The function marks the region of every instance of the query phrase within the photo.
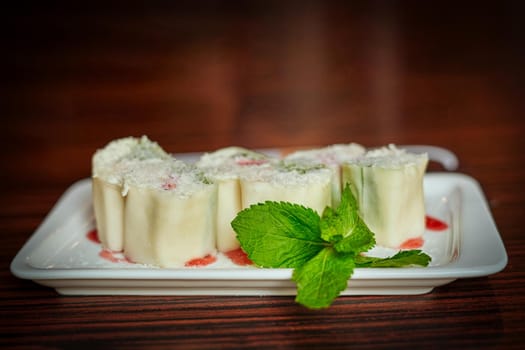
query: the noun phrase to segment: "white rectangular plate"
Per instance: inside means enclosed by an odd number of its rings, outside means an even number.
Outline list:
[[[76,295],[119,295],[123,294],[146,295],[290,295],[296,293],[295,285],[291,280],[292,269],[266,269],[236,265],[220,253],[216,262],[204,267],[188,267],[176,269],[164,269],[123,261],[110,261],[101,257],[102,246],[89,239],[87,233],[94,229],[91,195],[91,179],[84,179],[71,186],[64,194],[40,226],[12,261],[11,270],[15,276],[54,288],[61,294]],[[426,230],[422,249],[432,257],[431,266],[424,268],[357,268],[342,295],[421,294],[460,278],[487,276],[503,269],[507,263],[507,254],[479,185],[473,178],[457,173],[430,173],[425,176],[424,183],[427,214],[446,222],[450,228],[442,231]],[[381,256],[394,254],[394,250],[376,247],[369,254]]]

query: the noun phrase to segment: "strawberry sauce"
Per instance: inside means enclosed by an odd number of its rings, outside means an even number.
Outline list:
[[[240,248],[223,253],[235,264],[241,266],[245,266],[252,265],[253,263],[248,257],[246,253]]]
[[[445,222],[436,218],[427,215],[425,218],[426,224],[426,229],[433,231],[442,231],[448,229],[448,224]],[[408,250],[409,249],[417,249],[422,247],[424,243],[424,238],[420,237],[409,239],[402,243],[399,248]]]
[[[240,159],[236,161],[237,164],[241,166],[260,165],[264,164],[268,161],[264,159]]]
[[[216,256],[208,254],[208,255],[204,256],[206,257],[193,259],[185,263],[186,268],[187,267],[201,267],[209,265],[217,261],[217,260]]]
[[[100,244],[101,242],[98,236],[98,232],[97,229],[94,229],[90,231],[86,234],[86,236],[91,242],[97,243],[95,244]]]
[[[126,257],[124,257],[122,253],[102,248],[98,255],[103,259],[115,263],[119,263],[123,262],[128,263],[134,263]],[[102,244],[99,238],[97,229],[94,229],[86,233],[86,238],[90,241],[97,244]]]
[[[125,257],[120,257],[121,253],[110,251],[112,250],[106,249],[102,249],[99,253],[99,257],[100,257],[105,260],[115,263],[119,263],[123,262],[128,263],[134,263]]]
[[[448,228],[448,224],[436,218],[430,216],[426,216],[426,228],[429,230],[438,231],[442,231],[447,229]]]
[[[409,239],[402,243],[400,247],[400,249],[415,249],[420,248],[423,246],[424,242],[423,238],[419,237],[415,238]]]

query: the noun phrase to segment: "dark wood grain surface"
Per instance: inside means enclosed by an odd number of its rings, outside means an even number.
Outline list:
[[[0,92],[2,124],[0,142],[0,264],[0,346],[4,348],[282,348],[437,348],[521,348],[525,340],[525,240],[524,236],[525,192],[525,88],[525,27],[520,2],[355,2],[279,1],[233,2],[206,1],[146,4],[104,3],[23,3],[2,10],[2,42]],[[13,276],[8,269],[14,256],[39,225],[65,190],[75,181],[89,176],[92,152],[114,138],[146,134],[172,152],[206,151],[234,144],[251,148],[320,145],[353,141],[369,147],[387,144],[429,144],[449,148],[460,157],[459,171],[479,180],[508,252],[509,263],[502,272],[487,277],[459,280],[421,296],[360,296],[339,298],[329,310],[309,311],[294,303],[293,297],[60,296],[53,290]]]

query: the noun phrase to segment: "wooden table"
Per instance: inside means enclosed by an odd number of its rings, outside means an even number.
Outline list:
[[[524,27],[518,2],[486,4],[447,2],[424,4],[417,2],[291,2],[267,1],[238,3],[206,1],[195,4],[132,5],[100,4],[20,5],[3,12],[2,77],[0,84],[2,125],[0,183],[1,285],[0,346],[8,348],[226,348],[408,348],[519,348],[525,340],[524,216],[525,212]],[[457,280],[428,294],[412,296],[360,296],[339,298],[330,309],[312,312],[294,303],[293,297],[169,296],[59,296],[54,290],[14,277],[8,269],[13,257],[41,223],[61,195],[73,182],[90,176],[91,154],[114,138],[145,134],[172,152],[206,151],[234,144],[252,148],[300,146],[355,142],[371,147],[389,143],[438,145],[454,151],[460,159],[459,171],[479,180],[510,258],[504,271],[487,277]],[[428,171],[442,171],[433,164]]]

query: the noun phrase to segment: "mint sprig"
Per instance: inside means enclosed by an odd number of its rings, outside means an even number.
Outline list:
[[[316,309],[329,307],[341,292],[347,288],[348,281],[352,275],[355,267],[388,267],[427,266],[432,258],[420,250],[402,251],[389,258],[369,257],[362,255],[375,245],[374,233],[369,229],[360,217],[356,200],[347,184],[343,190],[340,204],[336,210],[328,206],[321,217],[312,209],[292,203],[269,201],[253,205],[239,213],[231,224],[244,251],[257,266],[275,268],[293,268],[292,280],[297,284],[296,301],[309,308]]]
[[[354,263],[354,258],[352,254],[342,254],[329,247],[324,249],[313,258],[303,265],[294,269],[292,278],[296,283],[297,287],[297,291],[296,301],[301,304],[313,309],[329,307],[336,297],[337,298],[341,291],[347,288],[348,281],[353,273]]]
[[[396,267],[419,266],[426,266],[430,263],[431,259],[428,255],[420,250],[409,250],[405,251],[401,251],[397,253],[392,257],[382,258],[373,257],[358,255],[355,260],[356,267]]]
[[[269,202],[252,205],[249,209],[242,210],[231,223],[241,244],[242,249],[246,252],[250,260],[261,267],[284,268],[294,268],[303,265],[319,253],[328,243],[322,240],[319,234],[320,217],[313,209],[285,202]]]

